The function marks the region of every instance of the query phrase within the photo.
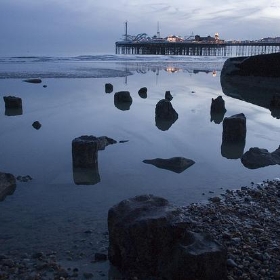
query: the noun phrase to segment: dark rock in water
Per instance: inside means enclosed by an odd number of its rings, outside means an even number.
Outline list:
[[[156,126],[160,129],[164,131],[169,129],[172,125],[178,118],[178,114],[173,107],[170,101],[166,100],[167,99],[162,99],[157,103],[155,111],[155,118]]]
[[[20,175],[16,177],[17,180],[21,182],[27,182],[32,180],[33,178],[32,177],[28,175],[24,176],[20,176]]]
[[[223,100],[222,96],[219,96],[215,99],[212,98],[211,107],[211,113],[225,113],[226,111],[225,105],[225,101]]]
[[[245,116],[242,112],[241,114],[237,114],[230,117],[228,117],[224,118],[223,123],[223,134],[222,136],[223,142],[232,143],[242,142],[245,141],[246,137],[246,118]]]
[[[44,88],[48,87],[46,86],[48,85],[43,85]]]
[[[12,174],[8,173],[6,173],[0,172],[0,201],[3,201],[7,195],[12,195],[14,192],[16,188],[16,179]]]
[[[22,107],[22,99],[18,97],[12,96],[5,96],[3,97],[5,104],[5,108],[8,109],[21,109]]]
[[[227,59],[225,63],[221,72],[221,76],[229,75],[249,76],[270,77],[280,77],[280,53],[274,53],[270,54],[257,55],[246,57],[231,58]]]
[[[75,184],[80,185],[92,185],[97,184],[100,180],[100,176],[98,166],[98,150],[104,150],[106,146],[117,143],[114,139],[104,136],[99,137],[91,136],[80,136],[82,137],[75,138],[72,142],[72,154],[73,172],[73,176]]]
[[[92,136],[83,136],[76,138],[72,141],[72,151],[73,165],[74,167],[89,168],[94,167],[97,165],[98,155],[98,150],[104,150],[106,146],[110,145],[118,142],[113,139],[105,136],[97,137],[90,135]]]
[[[106,93],[110,93],[113,92],[113,85],[110,83],[106,83],[105,86],[105,91]]]
[[[41,125],[39,121],[34,121],[36,122],[33,122],[32,126],[37,130],[39,130],[41,127]]]
[[[143,87],[139,89],[138,93],[141,98],[146,99],[147,97],[147,88],[145,87]]]
[[[222,122],[225,114],[226,112],[225,106],[225,102],[222,97],[223,96],[219,96],[215,99],[212,98],[210,113],[211,115],[211,122],[213,121],[218,124]]]
[[[280,106],[280,94],[274,94],[272,97],[271,101],[270,102],[270,107],[274,108],[278,108],[279,110]]]
[[[207,234],[203,233],[195,233],[187,229],[191,223],[187,214],[181,209],[170,204],[166,199],[150,195],[141,195],[121,202],[111,208],[108,213],[109,247],[108,256],[111,263],[120,269],[127,279],[132,276],[139,279],[150,279],[150,277],[160,277],[158,279],[179,280],[194,279],[199,280],[226,279],[226,249]]]
[[[275,151],[271,153],[269,151],[265,149],[261,149],[257,147],[250,148],[247,152],[245,152],[241,159],[242,164],[246,167],[250,169],[255,169],[268,166],[271,165],[279,165],[280,163],[280,145]]]
[[[174,158],[165,159],[159,158],[148,160],[143,160],[144,163],[151,164],[159,168],[166,169],[177,173],[181,173],[182,172],[191,166],[195,163],[193,160],[182,157],[172,157]]]
[[[116,92],[114,96],[114,103],[116,107],[117,108],[124,111],[125,110],[129,110],[132,103],[132,98],[129,91],[119,91],[121,92]]]
[[[170,101],[174,98],[173,97],[170,92],[171,91],[166,91],[165,94],[165,99]]]
[[[40,83],[43,81],[39,78],[32,78],[24,80],[24,82],[33,83]]]

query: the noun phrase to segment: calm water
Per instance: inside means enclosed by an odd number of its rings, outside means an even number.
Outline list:
[[[107,210],[113,205],[124,199],[146,193],[164,197],[178,205],[183,205],[193,202],[205,201],[211,196],[215,196],[227,189],[238,188],[251,183],[274,178],[279,176],[279,167],[275,166],[252,170],[245,168],[239,159],[229,159],[221,154],[222,134],[222,123],[211,122],[210,111],[211,99],[222,95],[225,101],[227,110],[225,117],[244,112],[247,119],[247,136],[244,152],[255,146],[274,151],[279,145],[280,132],[278,119],[272,117],[270,111],[264,108],[224,95],[220,83],[220,71],[225,59],[219,58],[152,57],[85,56],[73,58],[0,58],[0,114],[0,171],[22,176],[29,175],[34,179],[26,183],[18,182],[15,192],[0,203],[0,240],[3,251],[11,249],[32,250],[43,248],[62,248],[82,237],[84,231],[91,229],[98,234],[106,231]],[[93,185],[75,185],[74,180],[71,147],[72,140],[82,135],[107,136],[119,141],[124,140],[129,141],[108,146],[104,151],[99,151],[98,158],[100,182]],[[166,131],[159,130],[155,124],[155,107],[158,101],[162,99],[168,89],[173,96],[172,104],[179,116],[178,120]],[[195,164],[180,174],[142,163],[144,159],[161,158],[168,158],[180,156],[194,160]],[[12,95],[23,98],[23,115],[6,116],[3,96]],[[114,91],[129,90],[134,101],[129,110],[120,110],[114,104]],[[44,80],[42,84],[24,83],[22,79],[39,76]],[[110,94],[105,94],[104,83],[112,83],[115,90]],[[148,90],[148,95],[145,100],[138,95],[138,90],[145,86]],[[33,121],[38,121],[43,125],[38,131],[32,127]]]

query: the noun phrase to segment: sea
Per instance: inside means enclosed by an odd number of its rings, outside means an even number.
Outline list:
[[[270,109],[223,92],[220,76],[224,63],[228,57],[180,56],[89,55],[71,56],[32,56],[0,57],[0,172],[10,173],[19,179],[15,190],[0,201],[0,243],[2,252],[16,251],[21,252],[52,250],[69,251],[72,247],[79,248],[93,247],[97,250],[107,251],[101,240],[107,229],[107,215],[109,208],[125,199],[144,194],[150,194],[166,198],[173,204],[180,206],[196,203],[206,203],[209,198],[222,195],[226,191],[262,182],[279,176],[278,165],[255,169],[248,169],[241,163],[240,156],[252,147],[264,148],[271,152],[278,148],[280,136],[279,119],[272,115]],[[98,152],[98,168],[85,174],[82,180],[73,167],[72,150],[72,140],[85,135],[98,137],[107,136],[117,141]],[[237,153],[224,150],[222,141],[223,119],[239,113],[245,114],[247,127],[246,142]],[[158,102],[165,98],[166,91],[170,91],[173,98],[170,102],[178,115],[178,119],[165,128],[158,125],[155,118],[155,109]],[[159,158],[169,159],[173,157],[183,157],[192,160],[196,163],[180,173],[147,164],[143,160]],[[211,101],[221,95],[225,102],[226,112],[221,118],[215,119],[210,113]],[[22,111],[10,112],[5,109],[4,96],[14,96],[22,98]],[[132,103],[119,106],[114,100],[114,94],[120,91],[129,91]],[[43,83],[35,84],[24,81],[31,78],[40,78]],[[85,231],[95,234],[89,246]],[[108,83],[112,84],[114,90],[107,94],[104,86]],[[138,90],[147,87],[147,96],[142,96]],[[40,129],[36,129],[31,125],[36,121],[41,123]]]

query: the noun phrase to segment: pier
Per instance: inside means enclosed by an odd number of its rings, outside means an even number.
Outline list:
[[[231,57],[240,56],[248,56],[262,54],[266,54],[280,52],[280,42],[225,42],[191,42],[187,41],[179,42],[158,41],[154,40],[148,41],[141,41],[126,40],[122,41],[115,42],[115,54],[138,55],[175,55],[198,56],[227,56]]]

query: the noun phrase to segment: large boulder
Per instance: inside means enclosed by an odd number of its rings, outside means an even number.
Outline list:
[[[13,174],[0,172],[0,201],[4,200],[7,195],[9,195],[13,194],[16,188],[16,179]]]
[[[232,115],[234,116],[224,118],[223,123],[223,132],[222,136],[223,142],[230,143],[236,143],[245,141],[246,137],[246,118],[244,114],[240,113],[241,114]]]
[[[109,249],[108,256],[111,263],[119,268],[125,277],[135,277],[138,279],[150,279],[150,277],[157,277],[157,279],[182,280],[194,279],[199,280],[221,279],[226,279],[226,249],[206,234],[201,232],[193,232],[187,228],[192,222],[183,210],[170,204],[166,199],[150,195],[141,195],[121,202],[111,208],[108,213]]]
[[[174,158],[164,159],[160,158],[150,159],[143,160],[143,162],[147,164],[151,164],[159,168],[166,169],[177,173],[181,173],[182,172],[191,166],[195,163],[193,160],[182,157],[172,157]]]
[[[256,147],[251,148],[246,152],[244,154],[241,158],[241,162],[242,162],[244,166],[250,169],[255,169],[268,166],[271,165],[275,165],[280,164],[280,145],[275,151],[270,153],[267,149],[263,149]]]
[[[225,75],[232,76],[230,75],[248,76],[271,77],[280,77],[280,53],[274,53],[270,54],[257,55],[246,57],[230,58],[226,60],[223,67],[221,72],[221,76],[227,76]]]
[[[170,101],[166,99],[162,99],[156,104],[155,113],[155,118],[156,126],[160,129],[164,131],[164,130],[168,130],[172,125],[178,118],[178,114],[173,107]]]

